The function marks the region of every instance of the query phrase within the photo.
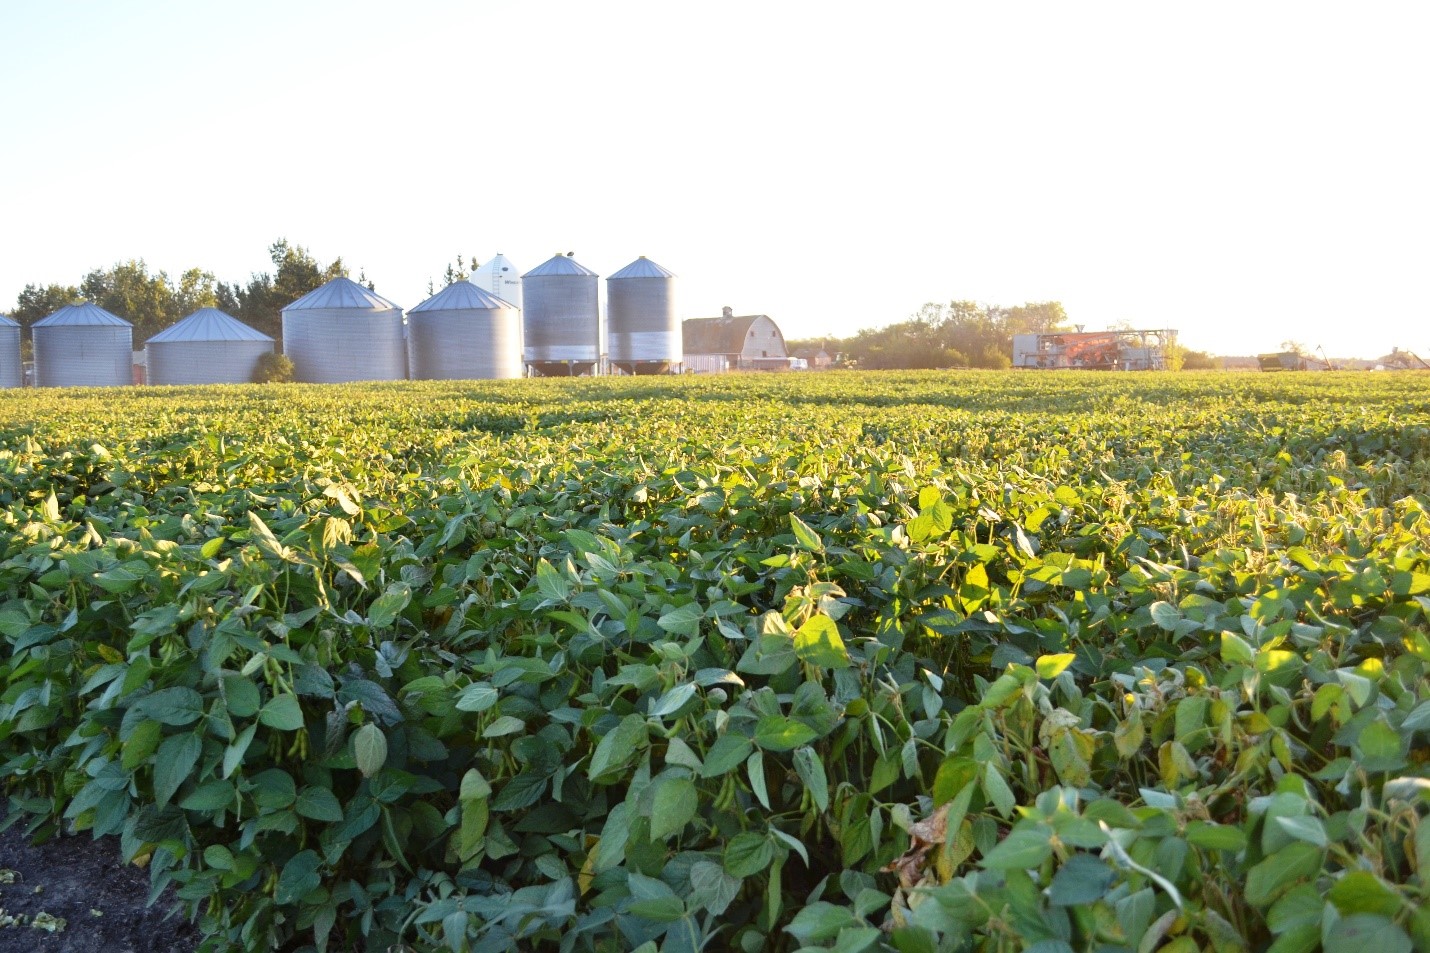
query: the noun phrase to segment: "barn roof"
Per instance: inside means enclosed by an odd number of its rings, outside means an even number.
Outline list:
[[[726,317],[686,319],[682,326],[685,354],[727,354],[738,353],[743,350],[752,325],[761,318],[769,320],[767,315],[747,315]]]

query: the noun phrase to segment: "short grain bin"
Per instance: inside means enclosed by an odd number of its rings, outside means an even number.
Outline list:
[[[90,386],[123,386],[133,382],[132,327],[129,322],[91,303],[77,303],[63,307],[35,324],[32,329],[37,387]]]
[[[24,380],[21,346],[21,326],[7,316],[0,314],[0,388],[14,388],[23,386]]]
[[[294,379],[301,382],[334,383],[371,380],[398,380],[406,378],[406,361],[401,308],[351,279],[339,276],[282,309],[283,351],[294,364]]]
[[[607,278],[607,295],[608,353],[610,362],[630,374],[663,374],[677,368],[683,359],[682,325],[676,314],[674,300],[674,274],[643,256]]]
[[[508,302],[469,281],[456,281],[409,312],[409,372],[413,380],[444,379],[504,379],[522,377],[521,320],[519,311]]]
[[[272,338],[246,325],[219,309],[203,308],[150,338],[145,347],[149,383],[174,385],[189,384],[246,383],[253,381],[262,355],[273,353],[275,343]]]

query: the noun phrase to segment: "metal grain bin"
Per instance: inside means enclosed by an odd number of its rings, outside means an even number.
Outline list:
[[[469,281],[457,281],[409,311],[409,368],[412,379],[496,379],[519,378],[523,374],[520,312],[508,302]]]
[[[283,351],[293,361],[295,381],[329,383],[369,380],[398,380],[406,377],[406,361],[401,308],[351,279],[339,276],[282,309]]]
[[[93,304],[78,303],[63,307],[35,324],[32,329],[36,386],[49,387],[80,386],[123,386],[133,382],[132,326],[128,322]]]
[[[502,299],[519,310],[522,306],[522,287],[519,269],[503,255],[498,253],[494,258],[476,268],[470,278],[472,283]]]
[[[522,276],[524,361],[532,371],[543,376],[570,376],[595,372],[601,356],[601,329],[599,315],[599,276],[570,257],[558,255]]]
[[[630,374],[654,374],[667,373],[681,363],[683,355],[682,326],[676,315],[674,300],[674,274],[643,256],[607,278],[607,315],[608,355],[611,362]]]
[[[150,338],[145,346],[148,380],[152,384],[204,384],[253,382],[261,356],[274,352],[274,339],[244,324],[221,310],[205,307]]]
[[[7,316],[0,314],[0,388],[12,388],[24,386],[24,373],[21,348],[21,326]]]

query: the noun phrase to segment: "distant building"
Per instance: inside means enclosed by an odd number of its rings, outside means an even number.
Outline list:
[[[682,323],[684,364],[687,371],[698,373],[716,373],[740,370],[785,370],[789,368],[789,355],[782,333],[773,320],[766,315],[734,316],[731,307],[724,307],[722,317],[689,319]]]
[[[826,369],[833,365],[835,357],[822,346],[816,349],[804,348],[795,351],[791,357],[802,359],[807,363],[807,369],[816,370]]]
[[[1117,329],[1100,332],[1060,332],[1014,335],[1012,365],[1016,368],[1111,370],[1162,370],[1168,366],[1168,350],[1176,344],[1177,331],[1169,329]]]

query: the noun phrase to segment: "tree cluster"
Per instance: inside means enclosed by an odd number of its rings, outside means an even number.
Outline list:
[[[1063,329],[1068,319],[1060,302],[1027,303],[1013,308],[981,304],[969,301],[954,301],[947,304],[929,303],[908,319],[882,328],[861,330],[855,337],[843,341],[841,349],[858,367],[878,369],[893,368],[926,369],[964,366],[996,369],[1010,367],[1013,335],[1028,333],[1046,333]]]
[[[134,326],[134,340],[136,347],[158,332],[202,307],[216,307],[275,339],[281,336],[281,309],[303,295],[347,271],[340,257],[324,267],[302,246],[280,239],[268,249],[275,272],[250,275],[248,282],[220,283],[212,272],[190,267],[175,279],[162,270],[151,274],[143,259],[132,259],[105,269],[92,270],[76,285],[26,285],[18,296],[12,317],[26,328],[64,306],[84,299],[130,321]]]

